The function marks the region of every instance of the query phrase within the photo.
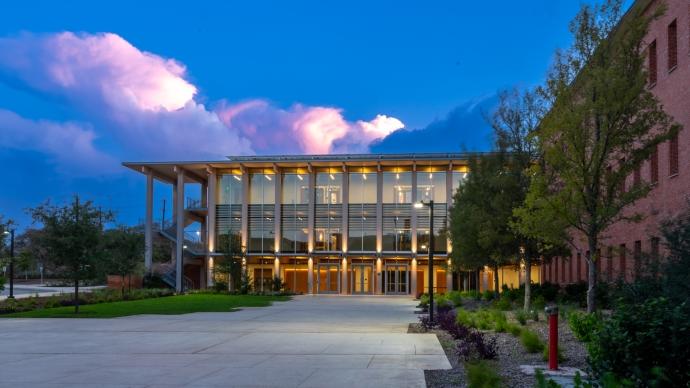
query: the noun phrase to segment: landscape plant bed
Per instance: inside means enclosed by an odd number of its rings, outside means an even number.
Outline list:
[[[497,354],[495,359],[485,361],[486,365],[495,371],[502,379],[500,386],[511,387],[519,387],[532,386],[536,383],[534,376],[528,376],[523,374],[520,369],[520,365],[546,365],[543,351],[529,353],[521,341],[521,337],[507,332],[496,332],[492,330],[480,330],[488,338],[495,338]],[[459,356],[457,350],[457,341],[447,332],[438,328],[426,330],[421,323],[410,324],[410,332],[426,332],[435,334],[439,340],[452,367],[448,370],[429,370],[425,371],[426,382],[428,387],[459,387],[467,386],[466,361]],[[579,341],[575,337],[566,321],[562,319],[559,322],[559,347],[564,358],[559,365],[573,367],[585,370],[586,366],[586,351],[584,345]],[[520,325],[513,316],[513,312],[506,312],[507,321],[509,326],[519,326],[521,330],[528,330],[536,335],[545,346],[548,340],[548,325],[542,313],[539,321],[528,320],[526,325]]]
[[[102,289],[79,293],[79,306],[103,303],[165,297],[175,295],[174,291],[170,289],[136,289],[123,293],[119,290],[107,289]],[[74,306],[74,293],[64,293],[57,295],[40,297],[38,296],[32,296],[24,298],[18,298],[13,300],[7,299],[0,301],[0,316],[8,314],[27,312],[35,310],[46,309],[61,307]]]
[[[182,314],[198,312],[230,312],[242,307],[262,307],[269,306],[272,302],[289,300],[289,296],[266,296],[244,295],[212,294],[199,294],[176,295],[163,298],[152,298],[129,301],[124,301],[86,305],[81,307],[79,314],[74,314],[74,308],[70,306],[42,309],[2,315],[2,317],[15,318],[108,318],[144,314],[158,314],[165,315]]]

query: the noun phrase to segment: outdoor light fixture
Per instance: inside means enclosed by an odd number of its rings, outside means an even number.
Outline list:
[[[434,271],[433,262],[434,240],[433,228],[434,216],[434,201],[431,200],[427,202],[418,202],[414,204],[414,207],[419,209],[425,206],[429,208],[429,240],[428,247],[429,245],[428,254],[428,272],[429,294],[429,318],[433,323],[434,317]],[[426,249],[423,245],[421,249]]]
[[[187,249],[189,247],[187,245],[183,245],[183,249]]]
[[[10,256],[9,265],[9,281],[10,285],[8,299],[14,299],[14,292],[13,294],[14,288],[14,241],[15,233],[14,229],[10,230],[11,231],[5,230],[3,231],[3,235],[10,235]]]

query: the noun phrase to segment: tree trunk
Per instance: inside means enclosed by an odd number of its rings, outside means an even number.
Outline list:
[[[499,267],[497,262],[494,266],[494,278],[495,294],[498,299],[499,295],[499,291],[500,293],[499,286],[499,282],[498,273]]]
[[[79,280],[75,278],[74,287],[75,285],[74,302],[75,309],[74,313],[77,314],[79,313]]]
[[[525,276],[524,299],[524,309],[527,313],[531,307],[531,259],[525,257]]]
[[[587,302],[587,313],[594,313],[596,309],[596,301],[595,297],[596,293],[596,282],[597,278],[596,267],[596,260],[600,259],[596,255],[598,242],[596,236],[591,236],[588,238],[589,254],[587,258],[588,270],[588,279]]]

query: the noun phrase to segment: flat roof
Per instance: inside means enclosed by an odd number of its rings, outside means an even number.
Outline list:
[[[206,180],[207,172],[209,168],[225,169],[240,168],[304,167],[365,166],[394,166],[419,164],[432,165],[439,165],[451,162],[458,165],[464,165],[470,157],[486,153],[476,152],[464,152],[460,153],[410,153],[388,154],[344,154],[322,155],[264,155],[242,156],[228,156],[226,160],[190,161],[173,161],[123,162],[122,165],[139,173],[145,173],[150,169],[157,179],[173,183],[176,179],[176,169],[180,168],[186,170],[186,182],[202,182]]]

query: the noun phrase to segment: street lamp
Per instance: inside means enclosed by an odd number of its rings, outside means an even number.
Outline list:
[[[14,283],[14,239],[15,233],[14,229],[10,231],[5,230],[2,235],[10,235],[10,273],[9,275],[10,287],[8,299],[14,299],[13,289]]]
[[[433,200],[429,200],[428,202],[418,202],[414,204],[415,209],[420,209],[425,206],[429,208],[430,215],[429,220],[429,231],[428,254],[429,257],[428,262],[429,301],[429,318],[432,323],[434,319],[434,302],[433,298],[434,294],[434,271],[433,262],[434,240],[433,223],[434,219]]]

